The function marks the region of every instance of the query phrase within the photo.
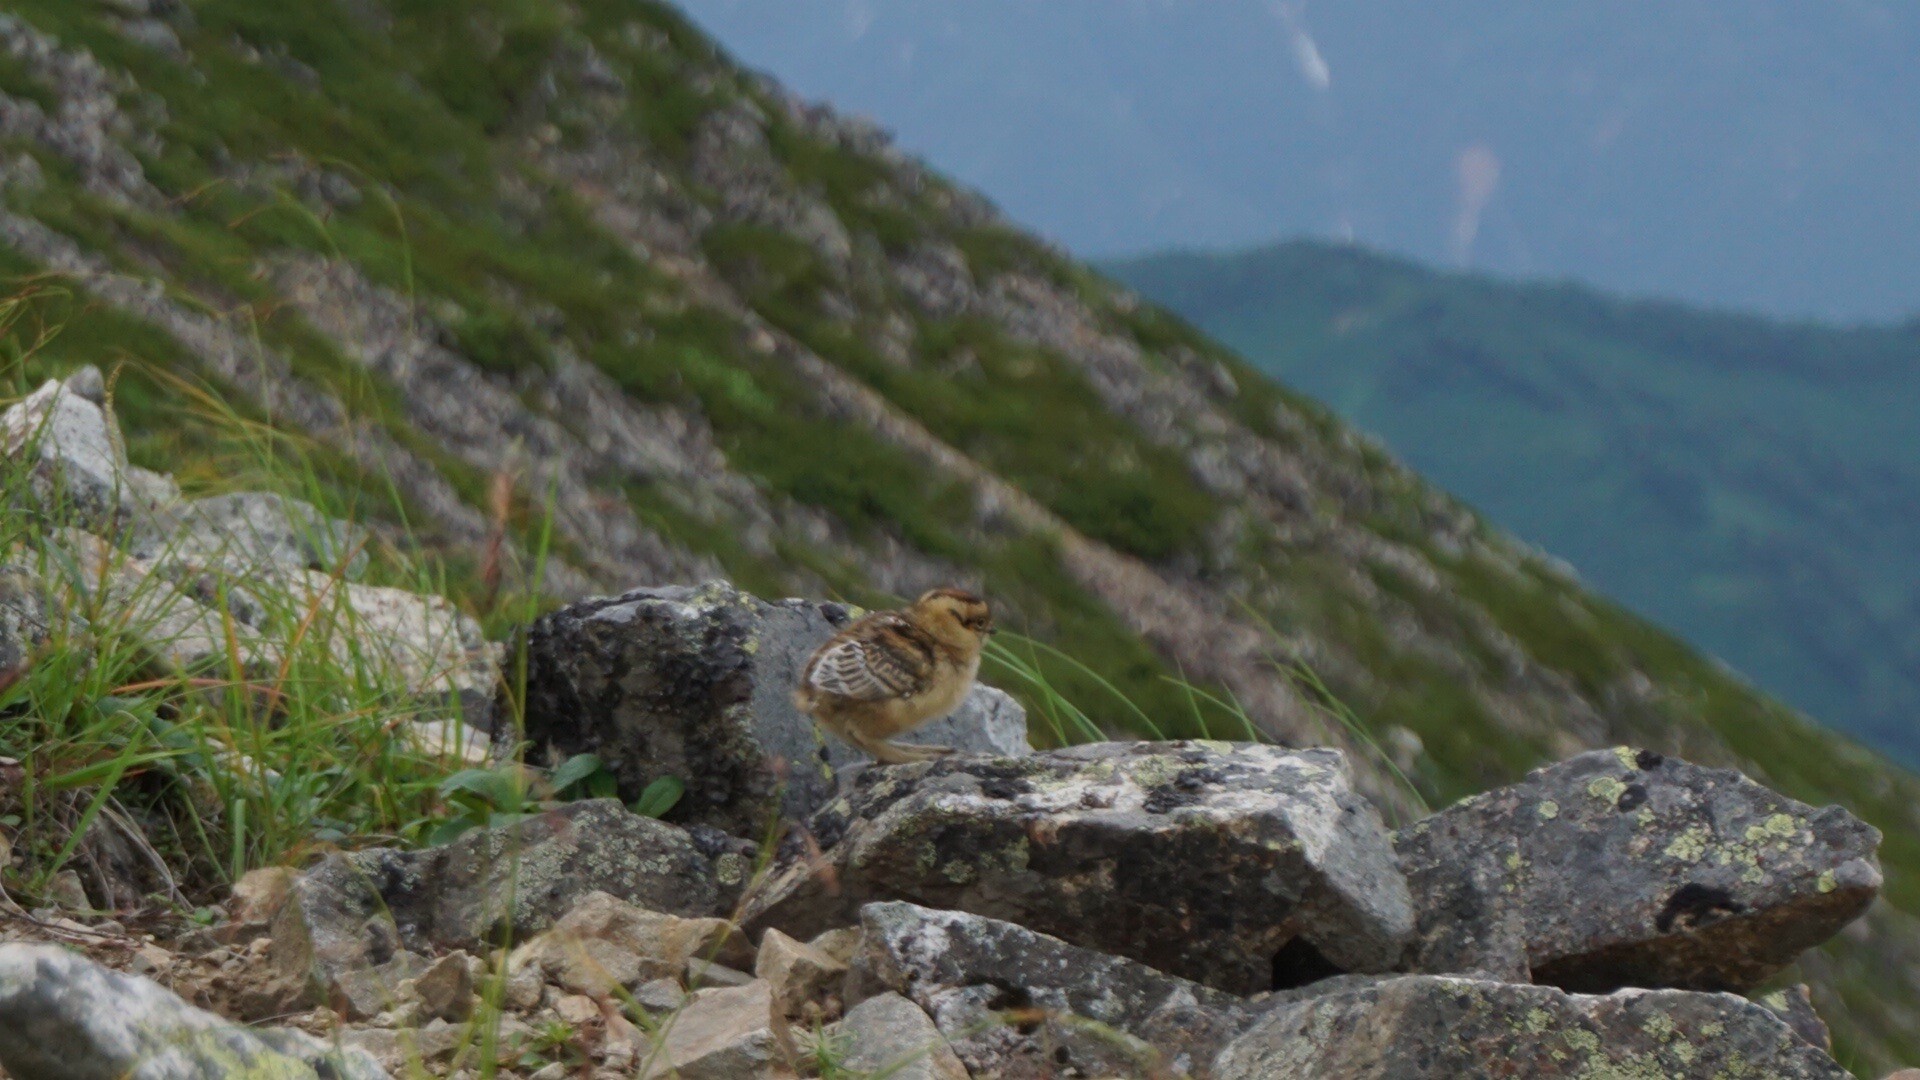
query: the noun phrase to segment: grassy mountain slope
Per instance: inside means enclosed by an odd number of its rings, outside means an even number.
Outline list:
[[[1353,249],[1298,242],[1234,257],[1169,256],[1118,267],[1119,276],[1199,323],[1273,374],[1327,402],[1352,422],[1383,435],[1412,464],[1537,544],[1568,560],[1605,590],[1731,663],[1794,705],[1911,762],[1920,759],[1911,703],[1920,699],[1920,591],[1909,570],[1920,537],[1920,465],[1913,460],[1913,416],[1920,414],[1920,325],[1844,330],[1618,300],[1573,286],[1527,286],[1430,270]]]
[[[803,103],[733,65],[667,7],[630,0],[338,0],[297,6],[223,0],[148,5],[19,0],[0,21],[0,261],[12,281],[4,394],[86,361],[111,367],[133,457],[211,489],[272,480],[226,434],[234,423],[268,422],[303,439],[320,482],[389,521],[446,558],[450,588],[485,617],[501,576],[533,573],[531,552],[552,550],[542,581],[555,597],[724,573],[753,589],[879,599],[954,580],[982,587],[1036,643],[1026,660],[1041,683],[1005,667],[989,675],[1025,693],[1045,734],[1065,697],[1109,729],[1237,735],[1242,714],[1275,739],[1348,745],[1369,789],[1403,814],[1495,784],[1578,748],[1626,741],[1743,768],[1806,800],[1844,803],[1888,832],[1889,904],[1804,966],[1860,1069],[1916,1056],[1913,973],[1920,970],[1920,781],[1795,715],[1579,585],[1313,406],[1158,309],[1023,235],[983,202],[894,151],[878,131]],[[1327,694],[1352,706],[1363,739],[1332,719]],[[1304,663],[1325,686],[1287,677]]]

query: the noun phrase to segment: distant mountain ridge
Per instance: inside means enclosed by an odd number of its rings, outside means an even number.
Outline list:
[[[1592,583],[1730,662],[1760,685],[1822,719],[1914,762],[1920,761],[1920,579],[1912,571],[1920,524],[1920,324],[1844,329],[1622,299],[1570,284],[1523,284],[1443,272],[1351,247],[1301,241],[1234,255],[1173,254],[1109,267],[1119,277],[1194,321],[1278,378],[1330,404],[1349,421],[1382,437],[1400,456],[1522,536],[1567,559]]]
[[[800,91],[876,117],[912,148],[1081,254],[1118,258],[1187,244],[1220,251],[1304,234],[1357,241],[1430,261],[1533,276],[1574,275],[1613,288],[1776,312],[1897,320],[1920,309],[1920,202],[1913,195],[1920,157],[1920,5],[1894,0],[1746,0],[1545,4],[1527,0],[1173,0],[1036,4],[1028,0],[688,0],[687,9],[734,52]]]

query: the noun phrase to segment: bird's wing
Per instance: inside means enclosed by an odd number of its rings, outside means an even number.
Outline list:
[[[852,700],[872,701],[909,696],[923,688],[931,674],[934,659],[911,625],[897,616],[878,616],[829,642],[812,660],[805,679],[813,690]]]

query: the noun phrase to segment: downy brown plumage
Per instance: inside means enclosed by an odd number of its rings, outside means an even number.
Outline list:
[[[974,683],[986,637],[993,632],[990,608],[983,599],[961,590],[946,588],[929,591],[904,610],[876,612],[863,617],[823,644],[805,664],[794,697],[796,705],[841,739],[887,765],[921,761],[952,752],[949,747],[897,745],[888,740],[950,714],[964,700]]]

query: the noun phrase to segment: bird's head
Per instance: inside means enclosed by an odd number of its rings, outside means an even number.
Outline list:
[[[939,588],[925,593],[910,607],[910,614],[916,621],[944,643],[969,655],[976,655],[984,645],[986,637],[994,632],[991,609],[986,601],[966,591],[950,588]]]

